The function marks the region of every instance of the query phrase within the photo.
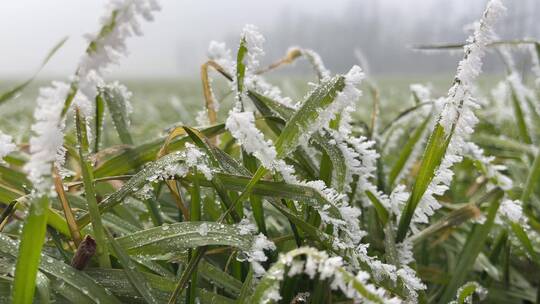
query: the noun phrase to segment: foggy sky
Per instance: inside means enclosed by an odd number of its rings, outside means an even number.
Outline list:
[[[274,0],[268,1],[256,0],[195,0],[191,1],[161,0],[162,11],[157,13],[155,21],[151,23],[143,23],[144,36],[132,38],[128,41],[130,56],[123,60],[121,66],[115,68],[113,75],[123,77],[161,77],[196,76],[200,64],[205,60],[208,43],[212,40],[229,40],[242,30],[243,24],[250,23],[257,25],[265,36],[268,45],[272,45],[273,34],[284,19],[294,19],[300,16],[316,22],[323,22],[330,17],[339,22],[341,16],[347,14],[349,9],[362,9],[362,5],[351,5],[351,1],[343,0]],[[69,36],[69,40],[41,73],[41,77],[68,77],[75,69],[78,61],[86,46],[86,41],[81,37],[85,33],[95,33],[99,28],[99,17],[105,13],[104,6],[106,0],[18,0],[16,1],[0,1],[0,78],[29,76],[37,68],[42,58],[52,46],[64,36]],[[411,21],[396,25],[396,30],[410,26],[416,19],[433,14],[439,14],[444,18],[452,19],[452,16],[444,16],[445,12],[437,11],[439,5],[448,0],[419,0],[411,1],[389,0],[380,0],[377,9],[390,19],[394,14],[411,15]],[[454,11],[473,9],[481,13],[485,0],[455,0],[450,6]],[[303,24],[309,31],[310,25]]]

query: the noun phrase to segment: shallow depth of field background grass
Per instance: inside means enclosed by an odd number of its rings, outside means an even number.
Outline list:
[[[175,79],[171,78],[161,79],[128,79],[120,80],[133,94],[132,100],[133,108],[131,119],[132,132],[135,142],[140,144],[157,135],[164,135],[167,127],[171,127],[180,123],[191,125],[197,125],[195,120],[197,112],[203,109],[204,99],[199,78],[195,76]],[[432,87],[433,96],[441,96],[445,94],[453,79],[451,74],[439,74],[437,75],[378,76],[371,79],[377,86],[381,95],[380,118],[384,122],[393,117],[401,111],[413,105],[413,101],[409,88],[409,84],[420,83]],[[27,139],[33,119],[32,114],[39,88],[50,83],[48,79],[40,79],[30,84],[17,99],[12,101],[7,105],[1,105],[0,110],[3,114],[0,126],[3,131],[16,137]],[[269,76],[271,82],[281,88],[285,96],[289,96],[295,101],[301,100],[310,88],[308,82],[316,82],[312,75],[306,76],[280,76]],[[214,91],[219,101],[224,103],[219,113],[222,122],[231,104],[232,99],[227,90],[226,83],[216,78]],[[370,104],[366,107],[362,105],[356,114],[365,121],[369,120],[372,98],[368,89],[364,83],[362,87],[363,96],[359,104]],[[478,80],[481,88],[492,88],[503,75],[484,75]],[[104,144],[107,146],[118,141],[114,128],[105,128]],[[0,91],[5,91],[21,81],[20,79],[0,79]],[[109,116],[107,123],[111,124]]]

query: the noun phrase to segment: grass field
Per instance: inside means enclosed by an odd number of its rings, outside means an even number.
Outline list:
[[[264,39],[253,24],[245,26],[233,50],[213,41],[199,78],[183,79],[124,80],[125,85],[107,80],[106,71],[125,50],[125,40],[139,31],[136,21],[149,20],[159,6],[154,0],[115,1],[93,37],[70,82],[34,81],[27,87],[14,80],[1,83],[0,92],[0,303],[186,303],[190,304],[305,303],[538,303],[540,296],[540,75],[540,42],[530,40],[498,41],[491,29],[506,9],[499,0],[490,0],[470,39],[462,46],[464,54],[453,75],[369,77],[355,64],[344,74],[329,72],[315,50],[292,48],[270,66],[260,66]],[[481,75],[485,52],[496,50],[508,72],[503,75]],[[274,73],[294,62],[313,67],[313,75],[294,77]],[[514,49],[508,46],[517,45],[530,52],[530,64],[523,73],[513,62]]]
[[[157,135],[163,135],[169,127],[182,123],[189,125],[196,125],[196,113],[204,109],[204,98],[200,78],[195,76],[191,78],[167,79],[160,79],[120,80],[133,94],[132,133],[137,142],[141,143]],[[434,95],[443,95],[452,81],[453,75],[449,73],[445,75],[397,76],[385,76],[375,77],[372,81],[378,86],[381,96],[381,119],[386,122],[392,115],[405,109],[413,104],[409,86],[415,83],[425,84],[433,88]],[[1,110],[5,114],[0,125],[6,132],[27,139],[29,135],[29,130],[33,121],[32,112],[35,106],[39,88],[48,85],[52,80],[41,79],[32,83],[8,106],[2,106]],[[289,96],[294,100],[301,100],[310,89],[309,82],[316,82],[316,78],[311,75],[304,76],[270,76],[269,80],[275,85],[282,88],[285,96]],[[216,94],[225,104],[219,114],[222,121],[234,100],[225,82],[216,81]],[[21,79],[1,79],[0,84],[0,91],[5,91],[21,82]],[[487,88],[502,76],[484,76],[479,83]],[[371,114],[371,107],[364,107],[356,113],[364,121],[368,121]],[[372,104],[372,97],[364,84],[363,88],[364,94],[359,103],[366,104]],[[107,145],[114,143],[114,132],[109,132],[104,139]]]

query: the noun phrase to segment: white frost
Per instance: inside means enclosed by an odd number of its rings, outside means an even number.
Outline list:
[[[242,36],[246,42],[248,51],[247,54],[247,69],[253,71],[260,65],[259,58],[264,55],[264,51],[262,45],[264,44],[265,40],[262,34],[260,34],[257,27],[251,24],[248,24],[243,27]]]
[[[444,129],[446,137],[450,135],[453,128],[453,134],[445,155],[431,182],[422,197],[414,213],[411,227],[414,232],[417,228],[413,223],[427,223],[430,216],[441,207],[435,196],[443,195],[449,187],[454,174],[451,169],[454,164],[461,162],[466,138],[473,132],[478,120],[473,112],[478,106],[471,94],[476,77],[481,73],[482,61],[486,51],[487,44],[491,42],[493,37],[493,26],[496,20],[503,14],[506,9],[499,0],[490,0],[481,20],[475,24],[474,34],[468,38],[468,43],[464,48],[465,54],[464,59],[460,61],[457,71],[455,83],[450,89],[438,122]]]
[[[245,252],[247,259],[251,264],[253,268],[254,274],[256,277],[260,277],[265,274],[265,270],[261,263],[267,261],[268,259],[264,252],[266,250],[276,250],[275,244],[270,240],[268,240],[264,234],[260,233],[254,237],[253,243],[249,252]]]
[[[301,51],[302,53],[311,64],[317,74],[320,81],[324,81],[330,78],[331,73],[330,72],[324,65],[324,64],[319,54],[314,51],[310,49],[302,49]]]
[[[206,223],[202,223],[197,230],[198,233],[202,236],[206,236],[208,234],[209,228],[207,224]]]
[[[238,112],[233,109],[229,113],[225,126],[231,133],[234,138],[241,144],[245,151],[255,156],[262,164],[265,168],[272,169],[277,156],[277,152],[271,140],[266,140],[263,134],[255,125],[255,120],[254,113],[249,111],[243,112]]]
[[[3,158],[12,152],[16,150],[16,145],[14,144],[11,136],[3,133],[0,130],[0,162],[1,162]]]
[[[24,169],[38,194],[45,194],[52,186],[51,174],[53,162],[59,169],[64,161],[65,149],[63,145],[64,134],[63,133],[65,123],[61,116],[62,111],[66,97],[69,91],[69,85],[62,82],[53,82],[50,87],[41,88],[37,100],[37,106],[34,112],[35,123],[31,127],[33,134],[30,139],[30,158],[24,167]]]
[[[513,222],[520,222],[523,217],[523,213],[521,203],[520,201],[506,199],[502,201],[498,211],[498,213],[504,216],[509,220]]]

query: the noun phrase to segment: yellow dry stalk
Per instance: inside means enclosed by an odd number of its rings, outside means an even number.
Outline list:
[[[170,191],[177,206],[182,213],[183,216],[186,221],[189,221],[190,218],[189,211],[185,205],[180,193],[180,190],[175,180],[166,180],[165,182],[167,186]],[[158,152],[157,157],[158,159],[162,157],[168,153],[168,147],[172,140],[179,136],[186,135],[185,129],[182,127],[176,127],[170,131],[162,146]]]
[[[207,111],[208,119],[211,126],[217,122],[217,114],[215,110],[215,103],[210,84],[208,72],[208,68],[211,67],[224,76],[230,80],[232,80],[232,76],[227,73],[225,69],[213,60],[210,60],[201,65],[201,77],[205,102],[205,106]],[[210,139],[213,144],[217,144],[217,137]]]
[[[172,129],[169,133],[169,134],[165,140],[164,143],[158,152],[157,157],[158,159],[162,157],[168,153],[168,147],[172,140],[179,136],[187,135],[183,126],[179,126],[181,127],[176,127]]]
[[[291,48],[284,57],[276,61],[265,68],[262,69],[257,71],[256,74],[262,74],[277,68],[283,65],[290,64],[293,62],[303,54],[301,49],[299,48]]]
[[[63,209],[66,220],[72,238],[77,248],[81,241],[81,236],[79,228],[77,224],[65,192],[64,187],[61,176],[56,168],[54,168],[53,173],[54,185]]]

